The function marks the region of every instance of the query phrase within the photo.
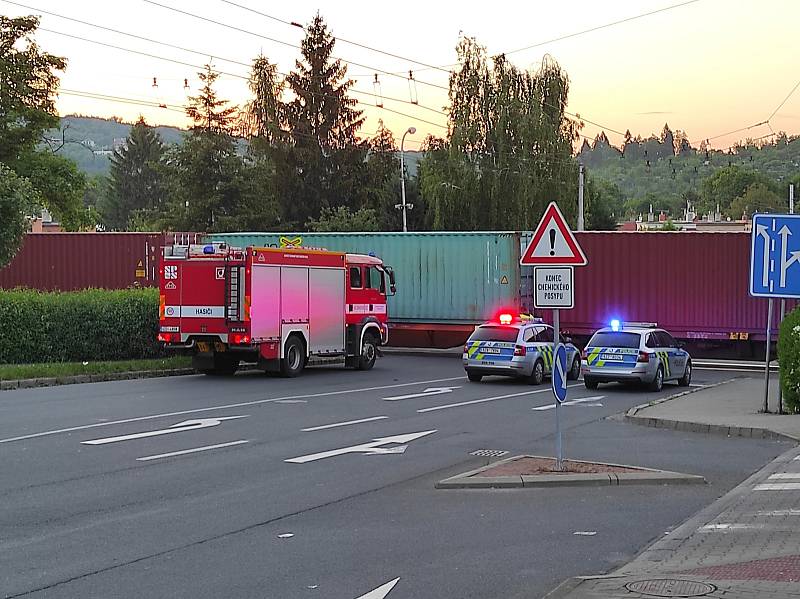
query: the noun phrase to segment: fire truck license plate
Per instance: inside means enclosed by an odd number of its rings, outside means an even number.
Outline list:
[[[211,352],[211,348],[210,343],[206,342],[197,342],[197,347],[199,352],[202,353],[207,353]]]

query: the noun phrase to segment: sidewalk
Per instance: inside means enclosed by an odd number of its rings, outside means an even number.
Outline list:
[[[680,397],[652,405],[638,406],[629,410],[625,417],[628,422],[661,428],[673,428],[681,430],[727,434],[733,436],[781,437],[800,442],[800,414],[790,415],[777,415],[777,376],[773,376],[770,383],[770,397],[769,404],[772,414],[758,413],[764,407],[764,378],[736,378],[714,386],[689,392]]]
[[[800,448],[794,448],[775,460],[700,513],[655,543],[636,559],[608,576],[570,579],[548,595],[546,599],[642,599],[656,597],[702,597],[731,599],[760,598],[777,599],[800,598],[800,545],[797,532],[800,526]]]
[[[758,598],[779,599],[800,598],[800,447],[795,447],[776,459],[717,501],[652,545],[633,561],[607,576],[573,578],[568,580],[548,595],[546,599],[642,599],[656,597],[702,597],[731,599]],[[650,426],[735,435],[800,439],[800,415],[760,414],[759,409],[763,408],[763,378],[736,378],[720,384],[691,391],[653,405],[646,404],[630,410],[625,417],[627,421]],[[770,409],[777,410],[777,380],[771,382]]]

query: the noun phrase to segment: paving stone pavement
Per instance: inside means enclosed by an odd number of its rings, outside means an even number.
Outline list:
[[[548,595],[548,599],[651,599],[655,597],[704,597],[724,599],[756,598],[773,599],[800,598],[800,448],[795,447],[777,458],[717,501],[652,545],[633,561],[608,576],[572,579]]]

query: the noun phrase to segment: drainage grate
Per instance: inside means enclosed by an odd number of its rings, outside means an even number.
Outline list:
[[[469,453],[470,455],[482,457],[500,457],[505,455],[509,453],[508,451],[500,450],[480,449]]]
[[[705,596],[715,591],[717,587],[706,583],[693,581],[674,579],[653,579],[633,582],[626,584],[625,587],[628,591],[655,597],[686,598]]]

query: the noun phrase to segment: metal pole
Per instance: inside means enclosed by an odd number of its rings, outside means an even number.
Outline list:
[[[555,403],[556,433],[556,468],[559,472],[563,470],[562,439],[562,434],[560,422],[560,401],[554,397]],[[556,351],[559,341],[560,336],[559,329],[559,310],[554,308],[553,313],[554,343],[553,344],[553,370],[555,367]]]
[[[773,309],[773,303],[771,298],[768,298],[768,312],[766,330],[765,366],[765,379],[764,402],[763,413],[769,413],[769,407],[768,400],[770,376],[770,359],[771,329]]]
[[[406,199],[404,177],[404,163],[403,144],[405,137],[405,133],[401,142],[401,151],[400,155],[401,159],[401,206],[403,225],[403,232],[407,232],[407,222]]]
[[[585,227],[584,210],[584,166],[579,163],[579,178],[578,201],[578,210],[577,231],[584,231]]]
[[[789,213],[794,214],[794,184],[789,184]],[[783,415],[782,386],[779,378],[778,397],[777,401],[778,405],[778,413]],[[779,323],[782,323],[786,312],[786,300],[781,298],[780,307],[780,318]]]

